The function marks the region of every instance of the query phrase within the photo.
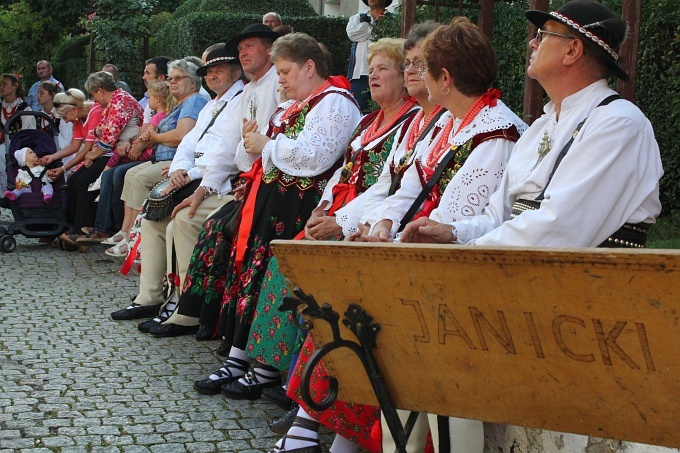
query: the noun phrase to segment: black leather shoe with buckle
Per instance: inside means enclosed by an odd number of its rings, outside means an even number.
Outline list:
[[[247,373],[243,378],[247,381],[249,385],[242,385],[238,380],[222,386],[222,394],[230,398],[237,399],[255,400],[261,398],[262,390],[282,385],[280,384],[280,378],[273,381],[262,383],[261,384],[257,378],[258,373],[255,370]]]

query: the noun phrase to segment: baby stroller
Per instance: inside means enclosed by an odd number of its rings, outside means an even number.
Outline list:
[[[54,189],[54,193],[50,204],[46,204],[41,193],[41,182],[37,179],[32,180],[32,193],[24,193],[13,202],[5,198],[0,199],[0,206],[11,209],[14,221],[6,227],[0,225],[0,251],[7,253],[12,252],[17,245],[13,235],[20,234],[29,238],[45,238],[56,237],[65,231],[69,225],[67,221],[66,191],[63,176],[52,183]],[[5,125],[5,158],[8,190],[14,189],[19,167],[14,155],[15,151],[25,147],[31,148],[40,157],[53,154],[58,150],[57,140],[58,126],[49,116],[42,112],[26,111],[20,111],[9,118]],[[44,118],[49,122],[48,133],[43,130],[29,129],[21,130],[14,134],[10,140],[9,131],[12,124],[27,115],[35,116],[37,120]],[[58,168],[63,164],[58,160],[48,165],[47,169]]]

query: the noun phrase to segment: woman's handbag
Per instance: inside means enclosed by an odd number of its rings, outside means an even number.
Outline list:
[[[147,202],[145,215],[145,219],[155,221],[162,221],[172,213],[173,209],[185,199],[192,195],[201,183],[201,179],[197,179],[190,182],[165,194],[162,193],[170,185],[170,179],[168,178],[156,184],[147,197]]]

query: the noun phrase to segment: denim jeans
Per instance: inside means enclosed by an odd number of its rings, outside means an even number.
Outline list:
[[[120,199],[123,188],[125,173],[131,168],[142,163],[142,161],[137,161],[118,165],[102,173],[99,202],[98,203],[96,217],[94,226],[95,230],[110,233],[114,233],[120,230],[124,216],[124,202]]]

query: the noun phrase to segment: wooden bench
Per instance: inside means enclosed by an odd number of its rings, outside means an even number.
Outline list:
[[[329,323],[319,320],[323,310],[308,310],[304,317],[314,323],[310,332],[316,345],[330,345],[331,352],[323,357],[324,364],[339,383],[338,396],[343,401],[381,406],[383,411],[392,412],[394,408],[672,447],[680,447],[680,252],[668,250],[487,248],[463,246],[411,245],[292,241],[274,241],[273,245],[281,270],[291,284],[334,312],[351,315],[348,323],[363,337],[360,343],[346,325]],[[400,426],[389,426],[400,446],[406,435]],[[299,303],[315,305],[298,291],[299,300],[288,300],[289,308]],[[362,346],[368,355],[360,359]],[[346,344],[337,346],[340,335]],[[356,353],[345,346],[355,344]],[[373,384],[366,372],[373,373]]]

